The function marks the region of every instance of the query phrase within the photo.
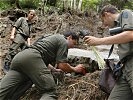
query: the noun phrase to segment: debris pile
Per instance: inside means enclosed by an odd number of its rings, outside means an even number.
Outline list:
[[[92,35],[101,37],[104,35],[103,30],[104,32],[103,28],[101,28],[98,16],[96,13],[92,12],[88,12],[86,17],[86,11],[85,13],[83,12],[75,13],[68,11],[70,12],[65,12],[61,14],[60,14],[57,12],[55,12],[51,14],[46,14],[43,16],[39,16],[38,15],[39,19],[37,24],[33,26],[32,34],[31,37],[32,43],[39,37],[45,34],[55,34],[59,33],[61,34],[66,31],[68,30],[72,30],[76,32],[78,32],[81,30],[89,30],[91,36]],[[59,99],[57,100],[105,100],[107,99],[107,95],[100,90],[98,84],[99,75],[100,71],[94,71],[98,69],[96,68],[91,71],[84,76],[72,74],[70,76],[67,72],[62,82],[59,84],[58,85],[57,90],[59,94]],[[14,18],[13,16],[11,17],[9,15],[10,13],[8,12],[12,12],[14,11],[9,11],[7,12],[2,14],[4,16],[0,18],[0,32],[1,38],[0,47],[2,54],[0,54],[0,58],[3,63],[3,60],[11,42],[10,39],[10,34],[12,26],[15,20],[11,20],[11,18]],[[26,92],[22,98],[21,96],[21,100],[39,100],[40,94],[37,89],[34,86]],[[93,64],[93,63],[96,64],[97,65],[95,61],[92,63],[87,63],[86,66],[93,66]],[[82,48],[86,49],[86,48],[81,42],[81,44],[78,48]],[[0,65],[0,70],[2,67],[2,62]],[[76,64],[74,63],[70,62],[72,63],[70,64]],[[18,14],[14,14],[12,15],[16,15]],[[82,62],[84,59],[80,62],[82,63]],[[21,13],[24,14],[25,16],[25,13]],[[18,18],[18,17],[14,17],[16,18]]]

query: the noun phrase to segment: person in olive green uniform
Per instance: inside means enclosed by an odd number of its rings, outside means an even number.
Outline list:
[[[26,83],[31,83],[28,81],[31,81],[41,92],[43,94],[40,100],[57,100],[57,96],[55,91],[56,85],[52,75],[50,71],[50,69],[48,69],[48,65],[51,64],[54,66],[53,64],[56,64],[58,69],[60,69],[65,72],[70,72],[83,73],[84,75],[84,68],[82,64],[80,64],[75,67],[70,66],[67,62],[67,60],[68,48],[72,48],[76,43],[77,45],[78,39],[79,37],[73,32],[67,32],[63,34],[65,35],[56,34],[54,35],[48,35],[43,37],[39,39],[28,48],[18,53],[13,59],[11,63],[11,67],[7,74],[5,76],[1,81],[0,88],[0,100],[18,100],[18,98],[24,93],[19,93],[19,96],[15,96],[18,95],[18,91],[20,92],[21,88],[23,90],[25,82]],[[26,90],[29,88],[27,87],[28,88],[24,90]],[[21,91],[24,92],[26,91]]]
[[[30,45],[30,37],[31,25],[35,22],[34,18],[36,18],[36,15],[35,10],[29,10],[28,15],[27,17],[20,17],[15,23],[13,29],[12,29],[10,38],[12,41],[12,43],[10,47],[9,46],[9,50],[7,54],[4,62],[5,62],[3,70],[6,71],[8,71],[10,67],[9,68],[11,61],[16,54],[18,53],[20,47],[21,50],[27,46]]]
[[[102,45],[114,44],[118,44],[118,53],[120,60],[126,56],[131,54],[132,53],[133,53],[133,18],[133,12],[130,10],[127,9],[123,10],[120,14],[117,9],[117,8],[111,5],[104,6],[101,12],[101,18],[103,22],[104,25],[112,28],[113,27],[121,27],[123,31],[122,32],[112,36],[101,38],[99,38],[91,36],[86,36],[84,39],[85,42],[89,44],[87,45],[99,45],[104,44]],[[120,77],[116,82],[115,86],[111,92],[110,96],[109,96],[108,100],[133,100],[133,58],[131,58],[126,61],[125,65],[122,70],[122,74],[123,73]]]

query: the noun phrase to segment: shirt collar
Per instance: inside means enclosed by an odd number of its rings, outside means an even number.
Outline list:
[[[115,26],[119,26],[120,24],[120,15],[115,19],[114,24]]]

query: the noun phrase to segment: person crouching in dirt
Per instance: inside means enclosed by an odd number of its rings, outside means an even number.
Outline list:
[[[120,14],[118,10],[115,6],[111,5],[107,5],[103,7],[101,11],[101,18],[102,20],[104,25],[112,28],[113,27],[121,27],[123,31],[112,36],[101,38],[99,38],[91,36],[85,36],[84,41],[89,45],[103,45],[114,44],[118,44],[118,53],[120,60],[123,59],[126,61],[122,64],[125,65],[121,68],[123,69],[119,69],[119,72],[123,72],[121,74],[116,81],[116,83],[108,99],[109,100],[133,100],[133,56],[132,58],[133,54],[133,13],[131,10],[125,9]],[[124,58],[128,56],[130,58],[126,59],[128,58],[124,59]]]
[[[56,34],[52,35],[48,35],[43,37],[39,39],[28,48],[18,53],[12,60],[10,69],[8,72],[1,81],[0,86],[0,100],[18,100],[19,97],[23,95],[23,91],[24,93],[28,88],[21,92],[24,88],[26,83],[29,81],[33,82],[35,85],[41,92],[43,94],[40,100],[57,100],[57,96],[58,97],[55,91],[56,85],[52,75],[50,71],[50,69],[48,69],[48,65],[51,64],[55,63],[56,64],[58,69],[60,69],[65,72],[74,72],[78,73],[85,74],[85,70],[82,64],[80,64],[75,67],[73,67],[67,63],[67,58],[68,50],[69,48],[73,48],[77,43],[79,38],[74,32],[65,32],[64,35]],[[20,93],[19,96],[15,96],[19,93]]]
[[[10,47],[9,46],[9,50],[5,58],[4,63],[3,70],[5,73],[9,70],[11,61],[16,54],[18,53],[19,49],[21,49],[21,50],[27,46],[31,45],[30,44],[30,38],[31,26],[36,22],[37,18],[35,10],[29,10],[27,17],[20,17],[15,23],[13,29],[12,29],[10,38],[12,41],[12,43]]]

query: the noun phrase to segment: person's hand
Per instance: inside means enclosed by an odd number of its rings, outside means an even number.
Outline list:
[[[53,71],[60,72],[64,72],[60,69],[54,68]]]
[[[14,39],[14,35],[11,35],[10,38],[13,42]]]
[[[98,45],[100,44],[100,40],[102,39],[92,36],[85,36],[84,38],[84,42],[88,44],[89,45],[95,45],[93,46]]]
[[[57,72],[64,72],[62,70],[54,67],[50,64],[49,63],[48,68],[52,70],[50,71]]]
[[[86,74],[86,71],[84,66],[82,65],[84,64],[80,64],[75,67],[74,68],[76,73],[80,73],[84,75]]]

